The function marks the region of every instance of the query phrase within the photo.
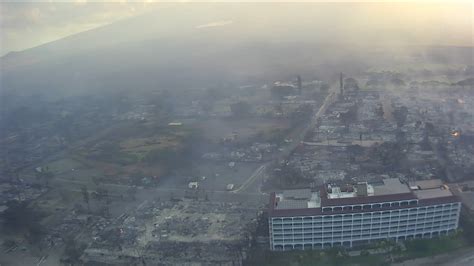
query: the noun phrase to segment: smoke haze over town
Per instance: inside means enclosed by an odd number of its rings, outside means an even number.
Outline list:
[[[0,2],[0,265],[430,265],[472,265],[474,258],[474,6],[470,1],[274,2],[253,2],[62,1]]]

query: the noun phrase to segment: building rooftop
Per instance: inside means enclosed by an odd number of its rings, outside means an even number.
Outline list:
[[[417,189],[425,189],[438,188],[442,186],[443,184],[442,180],[438,179],[428,179],[430,180],[425,180],[413,181],[409,182],[409,184],[410,188],[414,188],[417,187]]]
[[[450,188],[437,187],[439,188],[434,188],[422,190],[418,190],[414,191],[414,193],[417,197],[419,199],[427,199],[444,197],[453,196],[453,195],[449,189]]]
[[[291,190],[286,190],[281,193],[277,193],[275,196],[276,200],[276,204],[275,209],[296,209],[315,208],[319,208],[321,205],[321,200],[318,192],[313,192],[309,189],[295,189]]]
[[[328,190],[327,195],[328,199],[351,198],[359,197],[364,196],[375,196],[390,195],[397,194],[410,193],[410,188],[405,184],[400,182],[399,178],[389,178],[387,179],[383,179],[381,182],[375,183],[360,182],[356,184],[352,185],[338,186],[327,184]]]
[[[373,183],[361,182],[354,184],[337,185],[333,184],[326,184],[322,186],[316,192],[309,189],[302,189],[286,190],[280,193],[275,193],[272,199],[273,210],[278,211],[289,211],[294,215],[298,215],[298,213],[321,212],[321,207],[340,206],[396,201],[417,200],[421,201],[426,200],[424,204],[430,201],[456,200],[448,186],[443,185],[442,181],[437,179],[412,182],[409,184],[403,183],[397,178],[388,178],[381,181]]]
[[[383,183],[379,185],[375,184],[373,185],[374,189],[374,195],[389,195],[394,194],[409,193],[410,191],[409,187],[405,184],[400,182],[401,181],[397,178],[391,178],[387,179],[383,179]]]
[[[443,184],[442,180],[438,179],[432,179],[428,180],[424,180],[409,182],[410,188],[417,197],[419,199],[429,199],[436,198],[453,196],[453,194],[447,185]]]
[[[280,202],[279,200],[277,207],[276,205],[276,209],[301,209],[308,208],[308,204],[306,203],[309,201],[301,200],[281,200]]]
[[[282,197],[286,199],[308,199],[310,198],[312,193],[310,189],[293,189],[291,190],[287,190],[283,191]]]

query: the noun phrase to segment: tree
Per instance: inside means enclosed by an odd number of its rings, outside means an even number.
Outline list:
[[[402,255],[403,251],[402,246],[398,243],[394,243],[394,245],[391,251],[391,262],[394,262],[394,260]],[[394,257],[395,255],[395,259]]]
[[[465,213],[467,212],[461,212],[460,219],[460,223],[463,229],[463,234],[470,245],[474,245],[474,219],[468,214]]]
[[[393,247],[393,241],[387,240],[381,240],[376,243],[376,248],[384,253],[388,253]]]

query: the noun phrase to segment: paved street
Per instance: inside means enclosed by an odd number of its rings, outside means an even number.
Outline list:
[[[305,135],[316,126],[318,120],[325,113],[327,109],[337,98],[337,86],[338,85],[334,84],[328,94],[320,108],[314,113],[311,120],[301,131],[298,135],[293,137],[293,141],[282,148],[283,150],[278,153],[275,160],[278,161],[282,160],[288,157],[294,150],[304,139]],[[237,189],[233,193],[261,193],[260,188],[266,175],[268,174],[268,169],[272,162],[267,162],[260,167],[256,169],[252,175]]]

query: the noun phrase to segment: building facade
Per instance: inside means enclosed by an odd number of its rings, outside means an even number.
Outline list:
[[[374,240],[389,239],[396,241],[418,238],[429,238],[441,235],[445,235],[456,230],[458,226],[461,204],[457,197],[453,195],[447,186],[433,180],[404,184],[397,179],[386,179],[380,184],[374,184],[360,183],[353,186],[347,186],[343,187],[327,184],[314,191],[308,189],[298,190],[291,190],[272,194],[269,215],[270,248],[274,250],[309,249],[319,249],[339,246],[352,247],[369,243]]]

